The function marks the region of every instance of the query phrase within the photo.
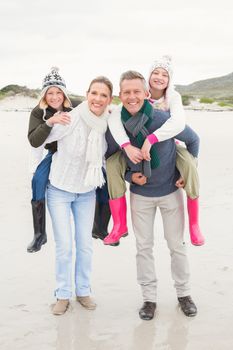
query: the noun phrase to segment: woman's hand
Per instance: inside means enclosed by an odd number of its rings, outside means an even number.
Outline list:
[[[70,124],[71,119],[69,115],[69,113],[65,112],[58,112],[56,113],[52,116],[52,117],[48,119],[48,124],[52,125],[53,126],[54,124],[58,124],[65,125]]]

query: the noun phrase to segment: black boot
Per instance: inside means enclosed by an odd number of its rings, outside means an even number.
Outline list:
[[[33,220],[34,232],[34,236],[33,240],[29,245],[26,250],[30,253],[39,251],[41,248],[41,246],[47,242],[47,236],[45,230],[45,209],[46,211],[45,204],[45,200],[39,200],[35,201],[31,200],[32,208]]]
[[[94,223],[92,233],[92,237],[97,239],[98,238],[102,240],[108,235],[108,226],[111,215],[110,207],[109,206],[108,202],[106,203],[100,203],[97,201],[96,200],[95,214]]]

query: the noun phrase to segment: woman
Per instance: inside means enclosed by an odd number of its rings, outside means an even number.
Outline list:
[[[100,187],[104,184],[104,179],[102,169],[104,154],[106,150],[105,132],[107,128],[108,106],[112,100],[112,84],[106,77],[98,77],[91,82],[87,94],[87,100],[68,113],[61,112],[61,115],[70,117],[70,123],[64,126],[56,125],[52,128],[51,132],[46,141],[51,142],[57,139],[57,152],[54,154],[49,177],[50,182],[47,191],[48,208],[51,216],[56,248],[56,286],[55,294],[57,301],[52,311],[54,315],[60,315],[65,313],[69,305],[69,300],[72,295],[72,235],[70,214],[72,213],[74,224],[74,234],[76,251],[75,256],[75,288],[76,300],[87,309],[95,309],[96,305],[90,297],[91,290],[90,282],[92,255],[92,230],[95,208],[95,188]]]

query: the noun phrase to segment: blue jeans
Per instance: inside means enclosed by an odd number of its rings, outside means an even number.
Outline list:
[[[71,212],[74,220],[74,235],[76,251],[75,258],[75,292],[77,296],[89,296],[91,288],[90,285],[90,279],[92,264],[92,228],[94,219],[95,203],[95,190],[85,193],[73,193],[61,190],[49,184],[47,190],[47,199],[48,207],[52,221],[54,236],[56,247],[56,280],[57,286],[55,292],[56,299],[69,299],[72,295],[72,248],[73,240],[71,220]]]
[[[32,199],[33,201],[46,199],[45,198],[45,194],[48,182],[48,180],[52,159],[53,153],[49,152],[48,153],[38,166],[32,179]]]

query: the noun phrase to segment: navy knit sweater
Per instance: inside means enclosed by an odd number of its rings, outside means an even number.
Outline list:
[[[137,194],[148,197],[158,197],[167,195],[177,190],[175,183],[180,175],[175,165],[176,161],[176,147],[174,138],[154,144],[156,148],[160,161],[160,165],[156,168],[152,170],[152,174],[145,185],[142,186],[132,183],[131,179],[134,172],[142,172],[142,165],[141,163],[134,165],[125,154],[128,166],[128,169],[125,175],[126,180],[130,183],[130,191]],[[190,127],[186,125],[185,129],[179,134],[175,138],[185,143],[187,149],[194,157],[198,157],[199,147],[199,137]],[[148,131],[151,133],[158,129],[170,116],[169,112],[153,109],[152,114],[153,120]],[[108,128],[106,135],[106,139],[108,144],[108,148],[106,158],[118,150],[119,150],[119,146],[117,145]],[[132,135],[128,133],[132,145],[138,147],[136,140]]]

